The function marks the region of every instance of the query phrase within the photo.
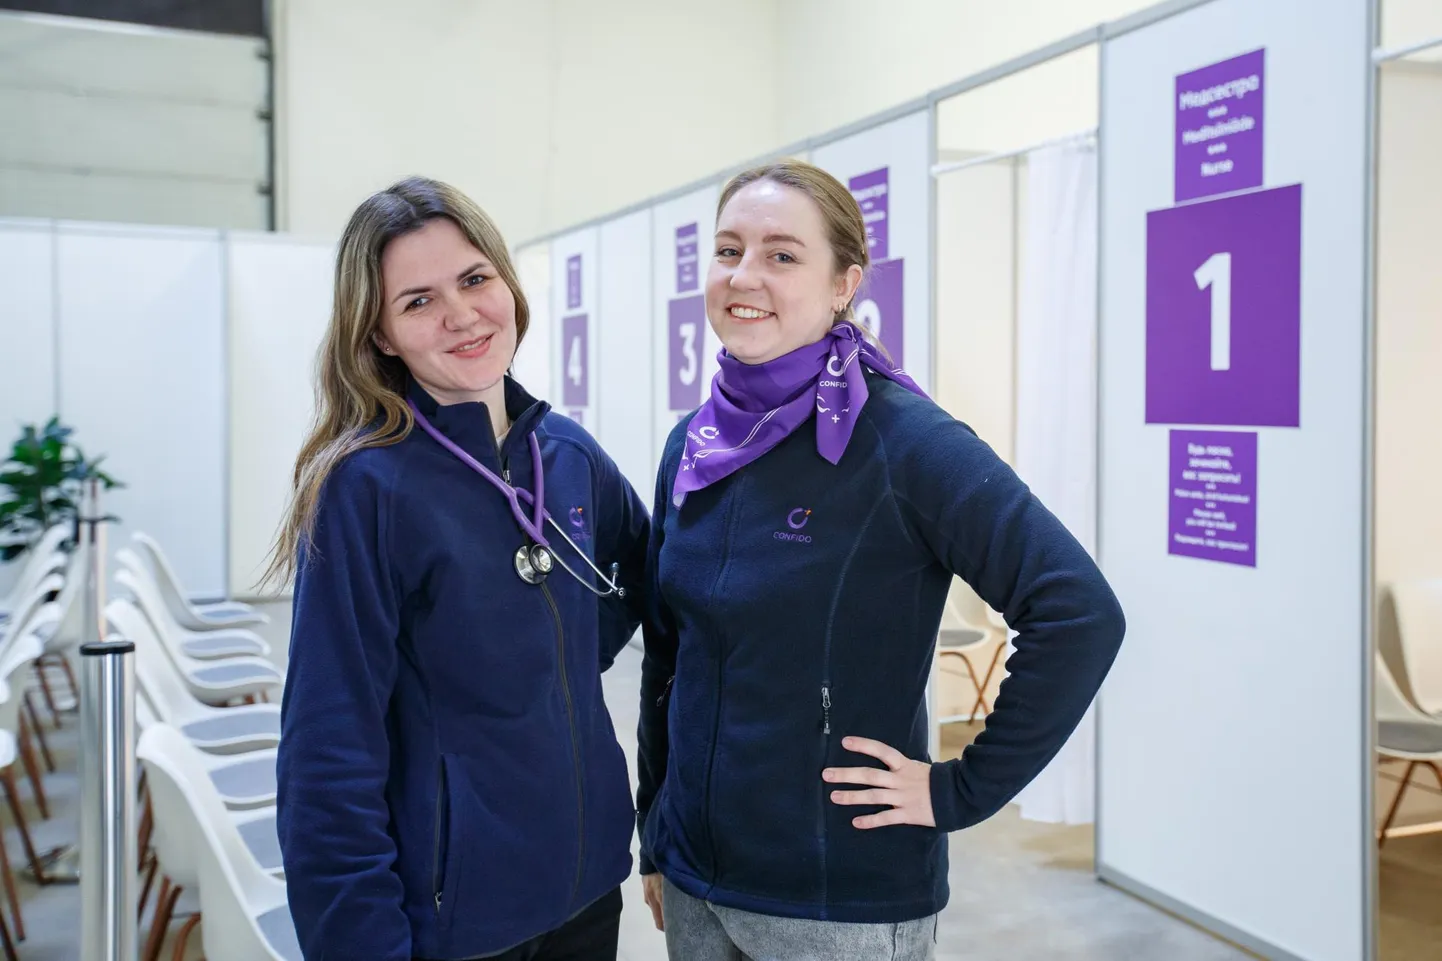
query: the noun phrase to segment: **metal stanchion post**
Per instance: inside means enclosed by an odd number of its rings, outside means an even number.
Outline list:
[[[138,868],[136,798],[134,644],[129,641],[115,639],[86,643],[80,648],[82,667],[80,717],[81,751],[81,788],[80,873],[82,904],[82,959],[97,961],[135,961],[137,949],[137,908],[135,882]]]

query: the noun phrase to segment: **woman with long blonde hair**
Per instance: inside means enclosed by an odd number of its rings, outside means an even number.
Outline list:
[[[318,416],[295,466],[293,503],[272,557],[271,577],[294,578],[294,611],[278,761],[278,823],[291,911],[305,958],[381,961],[494,957],[511,961],[612,961],[616,954],[622,880],[630,873],[634,810],[626,765],[603,700],[599,677],[638,626],[648,518],[643,504],[590,434],[531,396],[507,373],[529,323],[526,302],[502,237],[485,213],[459,191],[436,181],[410,178],[370,197],[353,213],[339,244],[333,312],[319,356]]]

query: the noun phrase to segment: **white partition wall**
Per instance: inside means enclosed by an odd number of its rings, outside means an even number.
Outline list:
[[[712,249],[719,185],[712,185],[652,207],[652,329],[655,346],[653,364],[655,433],[653,439],[655,460],[659,462],[667,438],[677,423],[706,397],[718,365],[716,359],[721,344],[707,322],[704,300],[706,265]]]
[[[128,486],[110,493],[105,506],[122,520],[110,528],[109,543],[119,546],[133,530],[144,530],[159,540],[193,592],[212,598],[226,594],[226,508],[227,468],[224,261],[220,236],[211,231],[61,225],[57,239],[60,414],[76,428],[76,439],[88,455],[107,454],[106,469]]]
[[[0,290],[4,290],[4,306],[0,308],[0,336],[5,346],[4,372],[0,377],[0,457],[8,456],[10,442],[18,436],[21,423],[41,425],[56,412],[56,372],[53,263],[54,235],[50,222],[36,221],[0,220]]]
[[[598,232],[594,227],[557,237],[551,244],[551,317],[555,318],[552,345],[552,383],[557,387],[552,402],[557,409],[595,433],[597,426],[594,374],[596,364],[598,268],[597,248]]]
[[[930,176],[931,156],[930,129],[932,110],[924,109],[904,117],[814,148],[810,160],[846,184],[860,203],[867,228],[872,264],[870,276],[855,298],[857,318],[876,333],[895,361],[925,389],[931,389]]]
[[[529,315],[528,331],[516,354],[511,371],[513,377],[538,399],[548,400],[552,399],[551,315],[550,310],[551,270],[550,243],[537,243],[521,249],[514,254],[515,268],[528,305]]]
[[[653,367],[652,306],[652,239],[650,210],[644,210],[604,223],[599,229],[599,290],[596,331],[595,395],[599,410],[599,440],[650,509],[657,466],[653,434],[655,419],[653,407],[654,378],[644,375]]]
[[[1100,391],[1100,559],[1128,614],[1129,634],[1101,699],[1098,864],[1102,876],[1273,958],[1344,961],[1370,956],[1369,873],[1368,641],[1364,602],[1368,520],[1364,502],[1369,4],[1363,0],[1214,0],[1107,39],[1103,53]]]
[[[293,464],[313,419],[317,352],[328,323],[333,294],[334,246],[263,234],[239,233],[228,235],[226,249],[229,307],[230,398],[230,592],[241,597],[257,594],[258,580],[289,501]]]

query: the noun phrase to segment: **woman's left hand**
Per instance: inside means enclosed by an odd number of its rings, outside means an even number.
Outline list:
[[[910,759],[885,743],[864,738],[848,737],[843,739],[842,746],[848,750],[876,758],[887,766],[886,771],[872,767],[854,768],[828,768],[823,771],[823,779],[829,783],[870,785],[870,790],[832,791],[831,801],[843,805],[890,805],[890,810],[854,818],[853,826],[863,829],[902,824],[935,827],[930,785],[931,764]]]

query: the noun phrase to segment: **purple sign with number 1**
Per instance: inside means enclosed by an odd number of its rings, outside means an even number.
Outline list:
[[[1301,244],[1302,185],[1293,185],[1153,211],[1147,215],[1146,266],[1146,422],[1195,425],[1296,427],[1300,425]]]

